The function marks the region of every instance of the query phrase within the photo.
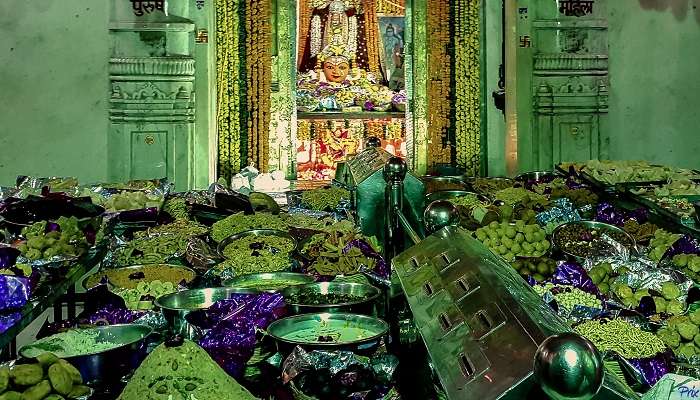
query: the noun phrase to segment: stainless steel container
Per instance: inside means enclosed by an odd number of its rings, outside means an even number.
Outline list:
[[[233,294],[254,294],[258,293],[257,291],[222,287],[217,288],[195,289],[183,291],[163,296],[159,298],[155,301],[155,305],[160,308],[169,326],[173,332],[178,333],[187,334],[188,324],[185,318],[190,312],[208,308],[218,301],[230,298]]]
[[[615,232],[626,239],[628,243],[620,243],[629,251],[636,251],[636,243],[633,237],[625,231],[615,226],[601,222],[589,221],[575,221],[559,225],[554,231],[552,235],[552,244],[559,249],[565,254],[576,259],[582,260],[586,258],[586,256],[581,254],[575,254],[565,250],[562,235],[562,231],[573,225],[579,225],[600,231],[610,231]],[[604,257],[606,254],[602,254]],[[602,238],[598,240],[603,240]]]
[[[322,282],[289,287],[279,293],[284,297],[291,314],[320,313],[338,313],[343,312],[370,315],[376,314],[375,305],[381,293],[379,289],[373,286],[361,283],[337,282]],[[290,299],[290,297],[297,296],[302,293],[307,293],[319,295],[327,295],[331,294],[357,296],[358,300],[341,303],[331,304],[303,304]]]
[[[545,183],[550,182],[560,176],[556,173],[551,171],[533,171],[529,172],[523,173],[515,177],[515,180],[521,182],[529,182],[531,181]]]
[[[70,357],[61,357],[76,367],[80,372],[85,382],[90,385],[107,382],[116,382],[136,369],[146,355],[147,339],[154,331],[150,326],[137,324],[122,324],[82,329],[82,331],[98,331],[97,339],[116,343],[120,346],[108,350]],[[27,345],[20,349],[19,354],[25,358],[30,351],[33,345]]]
[[[298,345],[307,350],[343,350],[352,351],[358,354],[372,354],[380,344],[382,339],[389,332],[389,325],[381,319],[362,315],[343,313],[318,313],[293,316],[274,321],[267,329],[268,334],[276,341],[279,352],[286,356]],[[299,337],[306,334],[309,336]]]
[[[249,274],[226,280],[223,282],[223,286],[239,289],[252,290],[271,293],[279,292],[287,287],[306,284],[314,282],[314,278],[308,274],[285,272],[277,272],[273,273],[269,273]],[[285,282],[289,284],[280,287]]]

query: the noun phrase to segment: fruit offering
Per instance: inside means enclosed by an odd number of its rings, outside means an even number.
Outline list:
[[[176,292],[176,286],[171,282],[163,282],[158,280],[147,282],[139,282],[136,286],[136,288],[116,288],[111,291],[123,298],[127,307],[134,310],[141,309],[150,309],[152,306],[152,301],[162,296]]]
[[[524,278],[531,276],[535,281],[540,282],[551,276],[556,269],[557,265],[555,261],[546,257],[541,258],[528,258],[522,259],[516,258],[516,260],[511,263],[512,267],[517,270],[520,275]]]
[[[588,273],[589,276],[593,282],[598,288],[601,293],[605,295],[610,292],[610,286],[613,275],[623,275],[628,272],[627,268],[623,266],[614,271],[612,265],[608,262],[604,262],[593,267]]]
[[[543,296],[547,291],[551,292],[559,307],[571,312],[575,306],[580,306],[592,308],[601,309],[602,305],[601,301],[594,295],[586,292],[573,286],[567,285],[555,285],[551,283],[548,283],[543,286],[539,285],[534,286],[533,288],[538,295]]]
[[[148,195],[144,192],[140,191],[122,191],[108,198],[104,203],[104,207],[109,211],[124,211],[141,209],[160,206],[162,201],[162,196]]]
[[[546,238],[544,230],[537,225],[533,224],[526,224],[523,220],[518,220],[511,224],[505,222],[499,223],[494,221],[487,226],[480,228],[475,231],[476,238],[480,241],[495,254],[503,257],[508,261],[512,261],[516,256],[531,257],[541,257],[550,249],[550,243]]]
[[[614,351],[628,359],[644,358],[651,357],[665,350],[666,347],[663,341],[653,334],[642,330],[621,319],[614,319],[609,321],[601,320],[593,320],[582,323],[575,328],[578,333],[585,337],[593,343],[599,351],[603,352],[608,351]]]
[[[591,226],[581,223],[573,222],[575,223],[568,223],[557,228],[555,235],[556,245],[563,251],[574,256],[584,258],[607,256],[615,255],[616,251],[615,246],[609,242],[611,240],[624,246],[629,249],[633,244],[628,236],[623,232],[617,230],[613,227],[602,224]]]
[[[628,219],[630,220],[625,221],[622,229],[628,233],[634,238],[637,243],[643,243],[648,242],[652,237],[653,239],[655,233],[658,228],[656,225],[649,222],[646,222],[642,224],[633,219]]]
[[[526,208],[530,208],[532,209],[545,206],[549,204],[548,198],[544,195],[538,194],[521,187],[516,188],[508,188],[497,191],[494,197],[498,200],[500,200],[509,205],[513,205],[520,204]]]
[[[654,301],[657,313],[666,313],[672,315],[679,315],[683,313],[685,309],[684,304],[677,298],[681,296],[681,290],[674,282],[663,282],[661,288],[660,296],[656,295],[648,289],[639,289],[635,291],[626,284],[613,284],[612,289],[617,298],[627,307],[632,308],[636,308],[643,297],[650,296]]]
[[[680,254],[673,256],[672,261],[674,266],[679,270],[696,282],[700,282],[700,255],[690,254]]]
[[[575,207],[580,207],[591,204],[596,204],[598,201],[598,196],[590,190],[585,188],[571,189],[564,187],[553,187],[550,196],[551,199],[568,198],[573,203]]]
[[[659,262],[663,257],[666,251],[672,246],[674,242],[678,240],[682,235],[678,234],[674,234],[666,231],[662,229],[658,229],[654,232],[654,236],[651,240],[649,246],[649,258],[654,261]]]
[[[658,331],[657,335],[667,346],[671,348],[676,356],[690,358],[700,354],[700,310],[697,310],[686,316],[675,316],[669,319],[667,325]]]
[[[22,229],[22,235],[27,239],[26,242],[18,246],[18,249],[24,257],[30,260],[48,259],[55,256],[78,256],[87,246],[87,242],[84,234],[78,225],[78,219],[74,217],[60,217],[55,224],[44,221],[38,222]],[[47,231],[50,227],[52,229],[57,225],[58,229]]]
[[[312,210],[325,211],[331,211],[336,209],[341,202],[341,201],[350,199],[350,192],[346,189],[335,187],[331,187],[329,188],[321,188],[304,191],[301,196],[301,202]]]
[[[187,204],[184,198],[171,198],[166,200],[163,206],[163,211],[167,212],[170,216],[176,220],[189,219],[189,213]]]
[[[25,364],[17,364],[10,368],[6,367],[0,367],[0,400],[30,400],[53,399],[77,399],[88,395],[92,392],[90,388],[84,385],[80,372],[72,365],[66,361],[58,358],[51,353],[42,353],[29,363]]]
[[[450,199],[448,200],[456,206],[460,206],[468,208],[480,207],[484,207],[488,206],[488,202],[483,201],[477,195],[473,194],[468,194]]]
[[[521,220],[528,224],[536,224],[536,217],[537,213],[533,210],[524,206],[520,205],[513,206],[506,204],[498,206],[498,210],[500,217],[500,222],[509,222],[515,220]]]

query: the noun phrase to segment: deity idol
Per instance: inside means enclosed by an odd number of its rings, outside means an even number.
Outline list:
[[[299,66],[301,72],[325,68],[318,56],[323,52],[331,47],[344,49],[343,54],[348,59],[347,70],[356,67],[362,69],[368,69],[367,53],[365,47],[365,29],[364,16],[354,0],[318,0],[318,4],[313,9],[309,32]]]

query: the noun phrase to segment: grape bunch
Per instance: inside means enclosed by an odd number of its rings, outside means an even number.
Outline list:
[[[547,239],[544,230],[535,224],[525,224],[523,220],[518,220],[511,224],[504,222],[499,223],[495,221],[486,226],[475,231],[476,238],[480,241],[495,254],[501,256],[508,261],[512,261],[516,256],[531,257],[541,257],[548,251],[551,245]]]

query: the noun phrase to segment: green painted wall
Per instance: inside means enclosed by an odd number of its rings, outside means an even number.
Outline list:
[[[108,38],[107,23],[110,3],[104,0],[95,1],[73,0],[1,0],[0,5],[0,185],[12,184],[17,174],[29,174],[47,176],[75,176],[85,181],[98,181],[106,178],[107,105],[108,83],[108,57],[110,46]]]
[[[504,114],[496,108],[491,94],[498,89],[499,69],[502,57],[501,52],[502,36],[502,10],[500,1],[483,1],[484,24],[483,37],[485,53],[484,58],[485,84],[485,116],[487,156],[487,174],[491,176],[505,176],[505,121]]]
[[[608,4],[609,23],[610,69],[611,85],[609,119],[611,158],[626,159],[645,159],[657,162],[690,167],[700,167],[700,137],[698,133],[700,126],[700,80],[697,75],[700,64],[700,5],[697,1],[685,0],[670,1],[664,0],[610,0]]]

